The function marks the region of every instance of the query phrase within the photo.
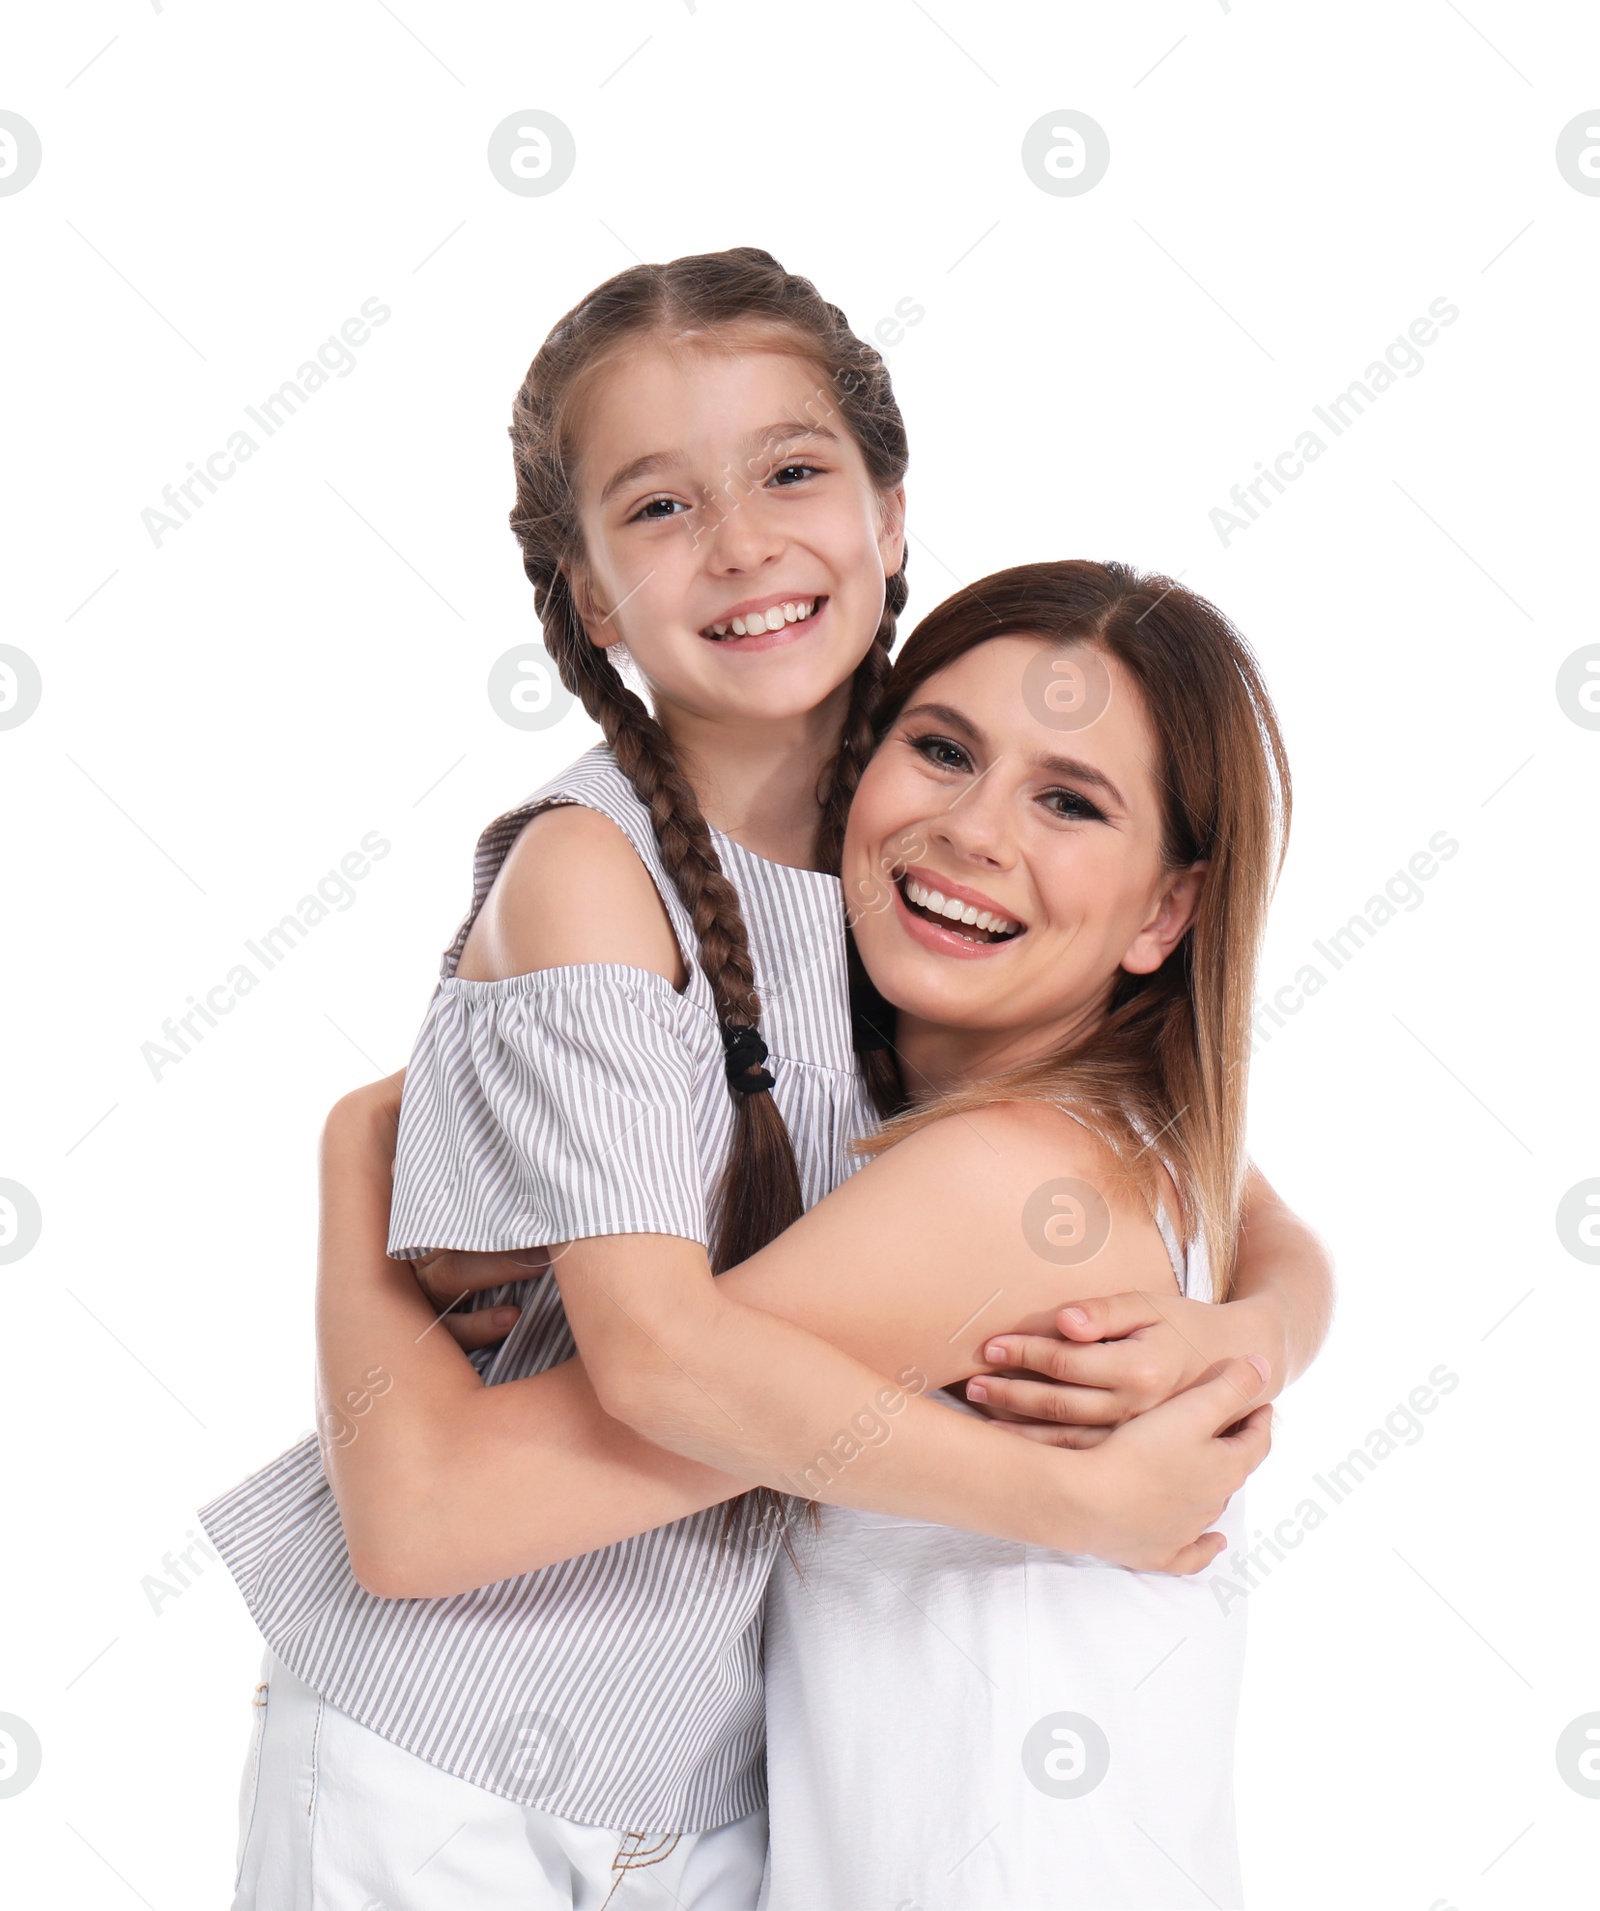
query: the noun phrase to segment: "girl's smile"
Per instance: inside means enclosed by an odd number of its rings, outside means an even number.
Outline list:
[[[825,593],[785,593],[780,591],[757,599],[745,600],[727,609],[720,618],[702,629],[699,635],[734,653],[772,649],[783,642],[817,634],[818,622],[828,603]]]

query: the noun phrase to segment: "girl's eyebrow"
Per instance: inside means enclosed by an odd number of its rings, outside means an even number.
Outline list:
[[[1114,782],[1102,771],[1083,760],[1044,753],[1033,756],[1033,766],[1051,775],[1058,775],[1099,790],[1119,809],[1126,811],[1127,804]],[[967,741],[980,748],[986,743],[980,728],[953,707],[930,702],[917,705],[902,713],[902,721],[915,717],[931,718],[956,731]]]
[[[772,454],[786,445],[809,439],[819,439],[837,443],[837,434],[822,425],[790,420],[748,433],[740,442],[747,449]],[[618,469],[607,482],[600,494],[598,502],[602,507],[619,491],[642,477],[681,467],[686,461],[682,450],[648,453]]]
[[[814,438],[838,443],[838,435],[827,427],[808,420],[788,420],[767,427],[763,430],[749,434],[743,442],[769,452],[791,443]]]
[[[603,506],[619,491],[641,477],[680,466],[684,461],[684,453],[680,450],[669,452],[655,452],[643,455],[615,472],[602,489],[598,502]]]

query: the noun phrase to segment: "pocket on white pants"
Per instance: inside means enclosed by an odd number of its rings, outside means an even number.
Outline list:
[[[270,1695],[270,1678],[273,1662],[270,1650],[263,1658],[261,1681],[254,1688],[251,1703],[251,1738],[241,1777],[239,1805],[239,1820],[234,1891],[239,1890],[259,1789],[261,1757],[267,1709]]]

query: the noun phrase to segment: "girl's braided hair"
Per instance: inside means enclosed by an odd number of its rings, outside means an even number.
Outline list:
[[[760,1000],[738,896],[722,869],[699,805],[666,733],[585,630],[572,593],[571,569],[583,556],[576,501],[574,425],[579,400],[597,366],[642,335],[691,336],[712,345],[728,330],[746,339],[753,327],[815,364],[826,383],[828,404],[851,430],[874,486],[885,495],[901,483],[908,463],[905,429],[882,358],[812,286],[757,248],[739,248],[627,269],[598,287],[557,323],[534,359],[514,402],[511,428],[517,494],[511,516],[549,651],[566,688],[583,702],[650,816],[662,858],[689,915],[726,1043],[735,1112],[734,1142],[713,1209],[712,1266],[719,1272],[750,1256],[801,1215],[802,1197],[792,1141],[760,1067]],[[854,675],[840,746],[819,787],[818,861],[836,872],[851,797],[874,744],[873,708],[907,593],[904,563],[886,583],[884,611],[871,645]],[[892,1061],[881,1048],[863,1057],[879,1100],[894,1100]]]

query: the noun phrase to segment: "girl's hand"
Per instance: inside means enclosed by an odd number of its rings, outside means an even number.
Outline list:
[[[1113,1428],[1198,1384],[1221,1361],[1268,1348],[1273,1371],[1283,1371],[1269,1313],[1252,1300],[1212,1305],[1171,1294],[1128,1293],[1073,1303],[1055,1316],[1059,1335],[998,1335],[985,1347],[986,1359],[1009,1372],[982,1375],[967,1383],[967,1398],[1004,1429],[1047,1444],[1083,1448],[1101,1444]]]
[[[1229,1500],[1270,1450],[1272,1408],[1262,1400],[1270,1377],[1269,1363],[1259,1354],[1246,1359],[1228,1361],[1197,1385],[1108,1433],[1096,1451],[1076,1460],[1073,1481],[1077,1530],[1086,1535],[1070,1548],[1136,1570],[1186,1575],[1202,1571],[1227,1543],[1214,1528]]]

